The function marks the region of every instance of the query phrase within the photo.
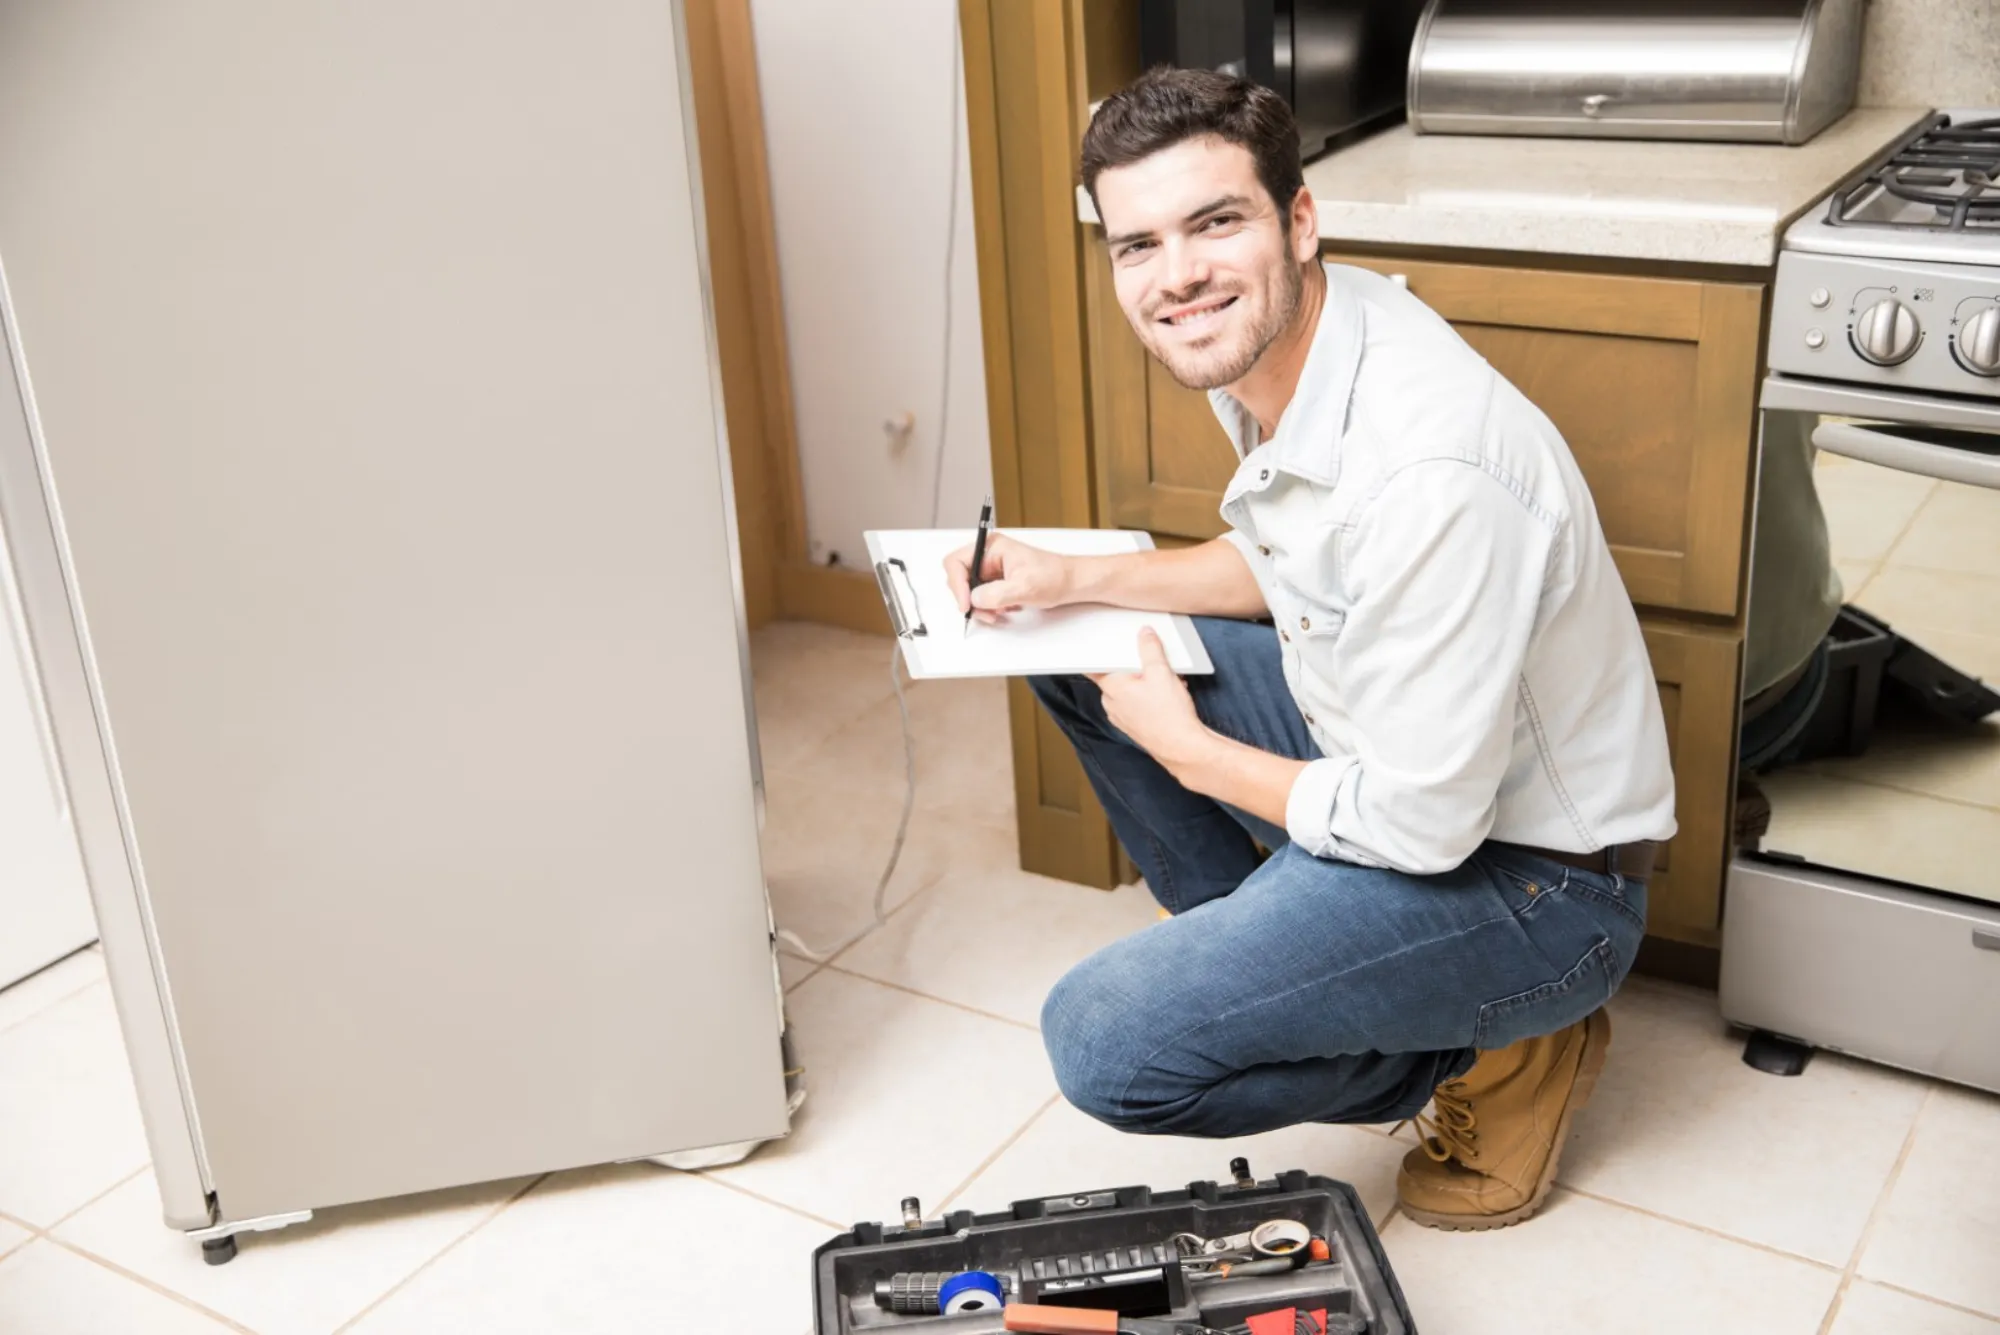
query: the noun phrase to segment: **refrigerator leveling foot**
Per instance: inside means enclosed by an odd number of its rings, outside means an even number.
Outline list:
[[[1813,1052],[1811,1046],[1762,1030],[1752,1032],[1745,1044],[1742,1059],[1745,1064],[1764,1073],[1781,1076],[1798,1076],[1803,1072]]]
[[[187,1231],[185,1235],[201,1244],[204,1261],[210,1265],[226,1264],[237,1255],[236,1235],[247,1232],[268,1231],[311,1220],[313,1212],[309,1209],[249,1219],[218,1223]]]

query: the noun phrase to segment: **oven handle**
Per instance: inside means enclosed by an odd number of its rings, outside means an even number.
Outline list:
[[[1812,446],[1826,452],[1914,474],[1991,489],[2000,489],[2000,438],[1985,433],[1950,431],[1952,435],[1963,435],[1970,448],[1962,448],[1904,437],[1882,427],[1866,427],[1843,423],[1822,422],[1812,431]]]

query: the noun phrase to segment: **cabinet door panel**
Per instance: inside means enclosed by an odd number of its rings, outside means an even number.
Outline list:
[[[1735,718],[1741,635],[1646,619],[1641,625],[1660,693],[1676,780],[1677,835],[1662,850],[1649,888],[1649,934],[1695,944],[1714,945],[1718,939],[1721,894],[1733,813]]]
[[[1457,327],[1468,343],[1550,417],[1586,468],[1594,500],[1624,566],[1659,560],[1684,542],[1685,511],[1657,500],[1687,495],[1695,461],[1676,419],[1695,393],[1700,359],[1690,343],[1464,323]],[[1609,385],[1623,386],[1617,398],[1604,392]]]

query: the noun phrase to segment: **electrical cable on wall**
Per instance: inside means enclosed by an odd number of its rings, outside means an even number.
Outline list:
[[[952,3],[950,142],[948,161],[948,199],[943,278],[943,320],[937,442],[935,446],[929,528],[940,526],[942,487],[950,403],[953,306],[952,297],[958,210],[958,178],[960,154],[961,88],[960,32],[957,5]],[[870,921],[833,946],[815,950],[789,929],[778,929],[776,936],[810,961],[823,964],[887,921],[886,894],[904,848],[913,811],[916,782],[915,746],[906,700],[899,645],[892,641],[889,668],[899,714],[905,758],[905,795],[890,854],[874,891]]]

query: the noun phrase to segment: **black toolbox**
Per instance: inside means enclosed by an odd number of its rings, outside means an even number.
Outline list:
[[[1259,1182],[1238,1159],[1233,1182],[1196,1182],[1175,1191],[1126,1186],[1016,1203],[999,1212],[954,1211],[941,1219],[921,1221],[916,1201],[904,1202],[904,1224],[861,1223],[814,1252],[815,1335],[998,1335],[1006,1329],[1001,1305],[979,1301],[979,1310],[954,1315],[901,1313],[895,1306],[917,1307],[924,1275],[935,1292],[938,1276],[985,1271],[1001,1280],[1004,1301],[1117,1309],[1123,1317],[1223,1331],[1242,1331],[1251,1317],[1285,1308],[1325,1312],[1325,1326],[1299,1325],[1329,1335],[1413,1335],[1416,1326],[1356,1190],[1346,1183],[1294,1170]],[[1327,1259],[1238,1265],[1228,1275],[1197,1277],[1213,1264],[1175,1235],[1222,1240],[1279,1220],[1296,1222],[1326,1244]]]

